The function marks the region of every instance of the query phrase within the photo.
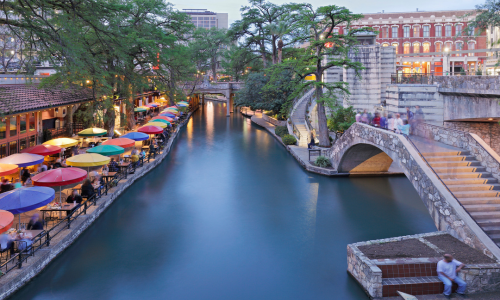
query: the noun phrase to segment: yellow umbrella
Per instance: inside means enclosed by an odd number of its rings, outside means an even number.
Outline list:
[[[162,128],[166,128],[168,125],[167,123],[159,122],[149,122],[145,125],[157,126]]]
[[[51,145],[58,146],[62,148],[66,148],[74,146],[78,144],[79,142],[76,140],[69,138],[58,138],[56,139],[52,139],[42,144],[47,145]]]
[[[104,165],[109,163],[110,162],[110,158],[96,153],[84,153],[86,154],[82,154],[71,157],[66,160],[66,163],[71,166],[80,167],[91,167]]]
[[[150,108],[151,107],[143,106],[138,107],[141,108],[149,110]]]

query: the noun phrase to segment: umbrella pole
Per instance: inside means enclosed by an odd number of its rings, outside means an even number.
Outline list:
[[[61,199],[62,195],[62,186],[60,186],[60,203],[58,204],[62,205],[62,197]]]

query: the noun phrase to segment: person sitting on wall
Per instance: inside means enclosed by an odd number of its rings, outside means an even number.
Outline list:
[[[444,259],[439,261],[437,265],[437,269],[438,277],[444,284],[444,296],[449,299],[451,298],[452,283],[455,282],[458,286],[456,293],[460,296],[465,297],[466,283],[462,279],[457,276],[458,272],[466,265],[454,259],[452,255],[448,254],[444,254]]]
[[[313,146],[315,146],[315,142],[313,133],[311,131],[310,136],[310,143],[308,143],[308,149],[312,149]]]

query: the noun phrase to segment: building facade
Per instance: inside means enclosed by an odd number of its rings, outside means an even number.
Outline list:
[[[209,11],[205,9],[183,9],[183,12],[190,15],[192,23],[198,28],[203,28],[208,29],[214,27],[218,28],[222,28],[229,29],[228,18],[228,13],[218,13]]]
[[[459,72],[475,73],[481,69],[487,57],[486,52],[472,53],[449,53],[455,51],[487,49],[487,38],[486,33],[478,33],[475,29],[467,30],[468,22],[475,18],[469,15],[474,10],[456,10],[452,11],[426,11],[386,13],[374,13],[364,14],[364,18],[351,24],[352,28],[370,27],[379,32],[375,41],[383,47],[394,47],[396,52],[398,73],[433,73],[437,75],[446,75],[446,70],[453,74]],[[334,29],[341,34],[346,30],[345,26],[340,26]]]

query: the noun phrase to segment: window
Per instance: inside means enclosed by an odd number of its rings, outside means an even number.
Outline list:
[[[9,121],[10,121],[9,128],[10,133],[10,137],[13,137],[17,135],[17,117],[11,117]],[[17,153],[16,151],[15,153]]]
[[[6,157],[7,155],[7,144],[4,144],[0,145],[0,158]]]
[[[17,148],[17,141],[13,141],[9,143],[9,148],[10,152],[9,153],[10,155],[18,153]]]
[[[426,43],[428,42],[424,43],[423,44],[423,53],[429,53],[430,51],[430,43]]]
[[[390,45],[388,43],[384,43],[383,42],[382,47],[387,47]]]
[[[29,147],[32,147],[36,145],[36,135],[32,135],[30,138],[29,143]]]
[[[7,122],[6,118],[1,118],[0,121],[0,139],[5,139],[6,137],[6,128]]]
[[[410,52],[410,44],[408,43],[404,43],[404,54],[409,54]]]
[[[398,27],[392,27],[392,38],[397,38],[398,36]]]
[[[410,28],[409,26],[405,26],[404,29],[404,36],[405,38],[409,38],[410,36]]]
[[[413,53],[419,53],[420,51],[420,44],[418,43],[414,43],[413,46]]]
[[[461,24],[457,24],[456,27],[456,36],[462,36],[462,26]]]
[[[440,25],[435,25],[435,37],[441,37],[442,35],[442,26]]]
[[[468,29],[468,35],[470,36],[474,36],[475,28],[473,26],[469,26]]]
[[[468,44],[468,49],[471,50],[475,50],[475,43],[471,42],[469,43]],[[474,53],[468,53],[469,56],[474,56]]]
[[[444,51],[448,52],[451,51],[452,51],[452,44],[451,42],[447,42],[445,43],[445,47]]]
[[[452,26],[450,25],[445,25],[445,36],[447,37],[451,37],[452,35]]]
[[[424,26],[423,27],[423,37],[429,37],[430,35],[430,26],[426,25]]]
[[[389,36],[389,29],[388,27],[384,27],[383,29],[382,27],[382,38],[388,38]]]
[[[463,50],[463,43],[461,42],[457,42],[456,45],[456,51],[460,51]],[[462,54],[456,54],[456,56],[462,56]]]
[[[36,123],[35,113],[31,113],[29,119],[29,131],[32,132],[30,131],[35,131],[35,125],[36,127],[35,123],[36,125],[35,121]]]
[[[439,42],[435,44],[435,52],[441,52],[443,51],[442,47],[442,43]]]
[[[393,43],[392,46],[395,47],[395,54],[398,54],[398,49],[399,45],[397,43]]]
[[[416,26],[418,27],[414,27],[413,32],[413,36],[415,37],[419,37],[420,35],[420,27]]]
[[[19,140],[19,151],[21,151],[27,148],[27,138],[23,138]]]
[[[338,28],[334,28],[333,31],[334,34],[338,35],[339,33],[339,29]]]
[[[26,133],[26,116],[25,114],[20,116],[20,132],[21,134]]]

